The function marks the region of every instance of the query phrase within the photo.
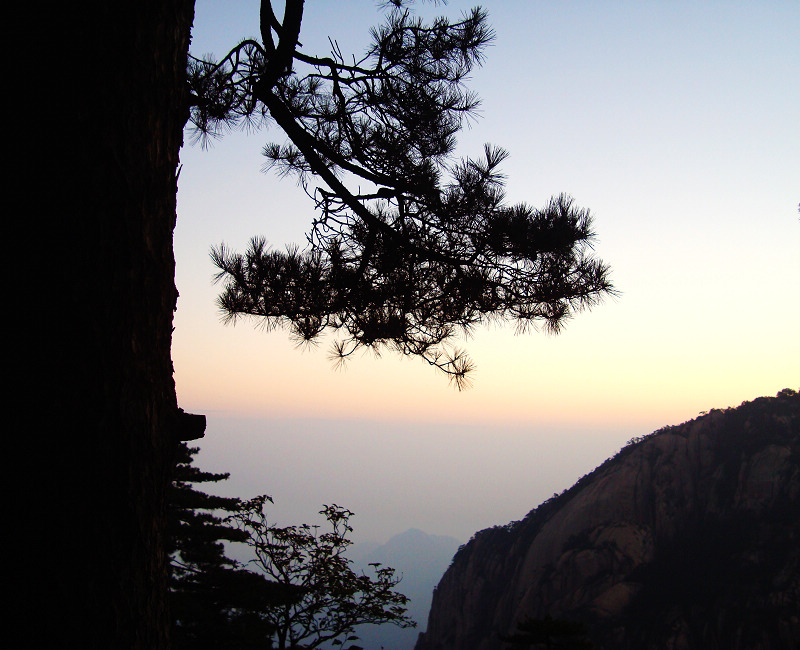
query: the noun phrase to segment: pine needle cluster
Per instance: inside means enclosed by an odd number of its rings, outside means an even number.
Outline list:
[[[331,42],[328,56],[305,54],[298,41],[303,12],[301,0],[286,0],[283,21],[278,21],[269,1],[262,2],[261,41],[244,40],[219,61],[192,58],[188,74],[193,97],[192,121],[200,136],[213,136],[229,128],[278,127],[287,141],[265,145],[266,165],[298,180],[317,208],[305,249],[272,250],[263,238],[254,238],[243,254],[218,245],[211,253],[224,287],[218,303],[229,320],[244,315],[262,317],[268,325],[287,325],[298,339],[311,342],[327,329],[337,332],[333,355],[341,361],[363,347],[419,356],[449,375],[461,389],[474,363],[451,340],[490,319],[515,320],[522,330],[540,325],[556,333],[573,313],[591,306],[613,291],[607,265],[593,255],[592,216],[566,195],[554,196],[545,208],[506,204],[501,166],[507,155],[502,148],[486,145],[482,157],[456,160],[456,134],[479,106],[479,99],[465,87],[465,79],[481,61],[494,36],[484,11],[478,7],[454,22],[441,17],[426,25],[409,11],[408,2],[394,2],[384,24],[372,31],[372,44],[363,57],[345,56],[336,42]]]

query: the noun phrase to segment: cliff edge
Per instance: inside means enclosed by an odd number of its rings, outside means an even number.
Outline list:
[[[632,442],[566,492],[543,503],[520,521],[479,532],[459,551],[435,591],[426,632],[418,640],[415,650],[497,650],[511,647],[500,638],[514,632],[520,622],[547,617],[582,622],[595,649],[710,650],[800,649],[800,394],[788,388],[772,398],[760,398],[731,409],[713,411],[684,424],[663,429]]]

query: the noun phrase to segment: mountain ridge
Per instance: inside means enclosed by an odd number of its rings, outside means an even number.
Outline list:
[[[788,388],[773,398],[759,398],[733,409],[715,410],[690,421],[637,438],[569,489],[541,504],[520,521],[478,532],[456,555],[435,591],[427,629],[418,640],[415,650],[493,650],[507,647],[499,638],[512,632],[521,620],[551,616],[583,622],[598,648],[656,648],[795,649],[800,639],[800,551],[800,396]]]

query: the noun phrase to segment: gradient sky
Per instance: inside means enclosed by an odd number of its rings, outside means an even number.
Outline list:
[[[357,538],[381,540],[412,526],[466,540],[476,529],[516,519],[596,466],[631,437],[686,420],[709,408],[723,408],[800,384],[800,52],[800,5],[797,1],[599,2],[484,1],[497,38],[469,85],[484,99],[479,116],[460,137],[459,155],[480,155],[484,141],[507,148],[508,201],[540,205],[563,191],[594,213],[598,255],[610,264],[620,296],[576,317],[558,337],[535,332],[516,336],[512,325],[480,329],[465,344],[477,366],[472,389],[460,393],[420,359],[363,356],[337,371],[328,358],[328,343],[300,350],[284,331],[265,332],[255,320],[223,325],[217,306],[209,248],[221,242],[241,251],[252,235],[263,235],[274,247],[302,241],[314,212],[296,183],[262,171],[261,146],[281,133],[230,134],[206,150],[189,144],[183,149],[175,246],[179,297],[172,351],[180,406],[209,416],[200,460],[205,467],[234,473],[226,491],[244,496],[267,491],[279,501],[276,512],[290,520],[310,519],[322,503],[335,501],[356,511]],[[308,0],[300,39],[306,52],[328,54],[328,35],[347,52],[361,53],[383,12],[371,0]],[[258,34],[258,1],[197,1],[192,53],[223,55],[241,38]],[[456,17],[475,3],[453,0],[442,6],[420,5],[422,13]]]

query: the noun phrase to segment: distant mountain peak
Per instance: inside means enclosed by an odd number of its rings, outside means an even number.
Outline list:
[[[458,540],[449,536],[432,535],[416,528],[411,528],[390,538],[385,544],[369,548],[361,545],[362,552],[356,549],[357,556],[350,554],[356,566],[366,570],[370,562],[377,562],[395,569],[402,580],[398,587],[399,591],[410,598],[409,613],[418,623],[418,629],[402,629],[391,626],[366,626],[357,630],[360,645],[367,648],[385,648],[393,650],[411,650],[420,631],[424,630],[434,588],[442,576],[460,545]]]

